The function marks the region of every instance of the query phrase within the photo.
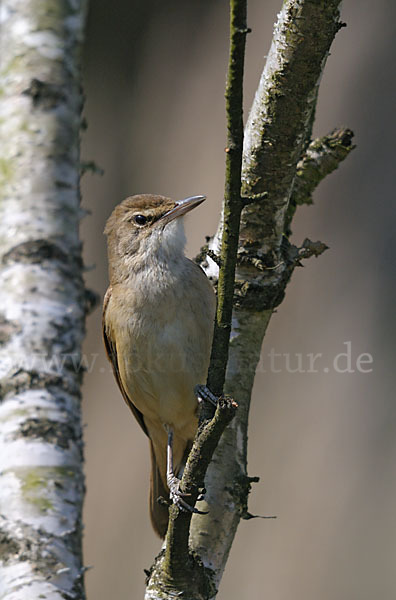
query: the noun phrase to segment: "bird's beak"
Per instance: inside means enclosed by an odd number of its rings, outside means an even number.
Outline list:
[[[159,223],[166,224],[179,217],[185,214],[202,203],[207,197],[203,195],[198,195],[196,196],[189,197],[177,202],[176,201],[176,206],[167,212],[160,218]]]

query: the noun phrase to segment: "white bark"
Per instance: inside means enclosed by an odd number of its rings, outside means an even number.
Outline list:
[[[247,455],[247,430],[249,405],[256,367],[259,360],[262,341],[271,315],[271,310],[256,314],[249,311],[238,311],[234,319],[225,391],[238,401],[239,408],[236,416],[224,432],[219,445],[209,466],[205,480],[207,492],[204,501],[199,504],[200,510],[208,511],[207,515],[193,515],[190,538],[192,547],[199,555],[204,565],[213,571],[213,583],[218,588],[228,557],[234,536],[241,517],[246,513],[247,507],[241,500],[246,497],[248,483],[246,459]]]
[[[0,333],[0,563],[0,599],[5,600],[84,598],[81,547],[81,513],[84,488],[80,412],[80,348],[84,330],[84,288],[81,275],[81,250],[78,233],[79,217],[79,138],[81,101],[79,59],[85,16],[85,0],[1,0],[0,131],[2,153],[0,159]]]

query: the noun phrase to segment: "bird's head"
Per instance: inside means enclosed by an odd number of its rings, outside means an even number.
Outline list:
[[[106,224],[104,232],[108,238],[108,249],[110,273],[111,279],[120,270],[119,266],[127,267],[128,271],[141,269],[153,262],[174,260],[183,254],[185,240],[182,216],[200,204],[205,200],[205,196],[200,195],[187,198],[176,202],[167,197],[156,195],[143,194],[129,197],[115,207]]]

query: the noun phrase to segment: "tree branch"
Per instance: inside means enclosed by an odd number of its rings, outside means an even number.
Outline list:
[[[173,504],[170,508],[169,525],[165,542],[165,549],[161,552],[151,570],[146,595],[146,599],[168,598],[182,592],[192,599],[207,599],[215,590],[212,584],[212,573],[203,567],[202,562],[196,554],[191,553],[188,545],[190,524],[192,516],[191,512],[181,510]],[[221,398],[218,403],[213,419],[205,419],[201,423],[187,462],[183,475],[181,486],[190,504],[194,506],[198,496],[199,489],[202,488],[206,471],[222,434],[234,416],[237,406],[231,399]]]
[[[292,192],[285,220],[285,232],[288,237],[291,233],[290,228],[290,224],[294,216],[297,206],[305,204],[313,204],[312,196],[313,192],[322,180],[329,174],[333,172],[355,147],[352,143],[353,133],[350,129],[344,128],[335,130],[326,136],[316,139],[311,142],[297,165],[296,175]]]
[[[293,250],[284,235],[286,212],[291,195],[299,161],[309,143],[319,84],[332,40],[342,25],[339,21],[339,0],[331,0],[325,3],[314,0],[286,0],[279,15],[271,47],[245,130],[242,175],[242,193],[249,201],[242,213],[239,248],[238,253],[252,259],[239,263],[237,269],[232,334],[225,386],[225,391],[238,400],[238,413],[224,433],[206,475],[207,493],[203,507],[210,511],[206,516],[194,515],[191,522],[190,544],[200,556],[204,565],[214,571],[214,584],[219,583],[240,518],[245,514],[250,483],[246,470],[248,413],[256,366],[259,359],[262,341],[274,308],[282,301],[286,287],[295,266]],[[217,233],[209,245],[210,250],[218,254],[222,232],[221,223]],[[218,266],[208,257],[203,265],[209,276],[216,277]],[[254,259],[258,259],[267,267],[263,270],[254,265]]]
[[[220,256],[220,268],[217,293],[217,308],[214,327],[214,332],[207,384],[210,390],[220,398],[215,415],[212,419],[213,411],[207,406],[203,410],[208,414],[200,416],[201,425],[188,460],[181,482],[181,490],[189,495],[189,504],[194,506],[198,496],[198,487],[202,486],[207,468],[223,431],[234,415],[236,404],[229,400],[221,399],[227,365],[233,302],[233,297],[241,212],[244,205],[241,196],[241,179],[243,136],[243,78],[246,35],[248,31],[246,24],[246,0],[230,0],[230,47],[226,93],[227,136],[225,189],[223,208],[223,229]],[[154,598],[161,590],[171,595],[178,591],[186,592],[189,598],[200,598],[204,589],[207,594],[210,578],[200,564],[189,551],[189,532],[192,513],[182,511],[173,505],[169,512],[169,522],[164,556],[158,560],[150,577],[146,598]]]
[[[225,377],[231,328],[234,284],[241,214],[243,203],[241,197],[241,181],[243,134],[243,82],[245,47],[246,35],[248,31],[246,23],[246,0],[230,0],[230,50],[226,94],[227,136],[226,159],[226,173],[223,209],[223,225],[220,255],[220,265],[217,292],[217,307],[211,356],[207,384],[210,390],[219,397],[222,393]]]
[[[238,253],[239,259],[236,270],[232,332],[224,390],[238,400],[239,410],[222,435],[206,474],[205,481],[207,489],[204,505],[207,514],[194,514],[191,520],[189,544],[190,550],[187,556],[187,530],[174,528],[178,509],[171,509],[170,535],[167,539],[168,565],[172,565],[171,579],[177,574],[180,592],[183,588],[183,577],[197,580],[192,598],[214,598],[240,518],[247,514],[247,500],[251,482],[246,470],[248,413],[256,366],[259,359],[262,341],[274,308],[281,302],[292,273],[301,258],[318,255],[326,249],[323,243],[306,240],[300,249],[289,243],[284,233],[289,227],[292,216],[287,212],[295,184],[296,193],[307,198],[322,177],[332,170],[324,156],[335,154],[333,165],[338,164],[349,151],[348,137],[341,136],[341,146],[326,152],[324,140],[315,167],[311,163],[313,147],[308,148],[311,134],[320,80],[333,38],[342,25],[339,20],[339,0],[330,0],[326,3],[315,0],[285,0],[275,28],[272,44],[245,130],[242,167],[242,189],[237,191],[235,182],[226,187],[224,212],[217,233],[211,241],[203,265],[208,275],[219,279],[220,292],[215,337],[222,342],[213,349],[209,379],[210,385],[217,393],[222,391],[222,376],[227,360],[230,308],[227,300],[235,262],[235,243],[241,205],[245,205],[241,219]],[[165,560],[162,552],[151,575],[147,598],[168,598],[169,589],[164,588],[163,572],[156,567]],[[238,146],[229,136],[227,159],[227,175],[231,174],[231,164],[239,172]],[[182,535],[183,554],[188,565],[185,571],[177,563],[177,535]],[[193,495],[202,482],[194,475]],[[226,248],[231,249],[229,257],[222,255]],[[181,520],[190,521],[189,514]]]

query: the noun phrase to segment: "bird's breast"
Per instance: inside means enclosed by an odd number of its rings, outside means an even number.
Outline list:
[[[118,319],[116,342],[121,377],[132,401],[145,418],[173,425],[175,429],[187,432],[189,423],[194,422],[197,403],[194,394],[194,385],[205,382],[209,361],[214,315],[214,299],[212,289],[205,275],[197,270],[196,264],[187,269],[183,279],[176,282],[168,277],[166,281],[157,281],[148,293],[148,275],[116,290],[108,309],[109,319]],[[115,304],[122,309],[114,311]]]

